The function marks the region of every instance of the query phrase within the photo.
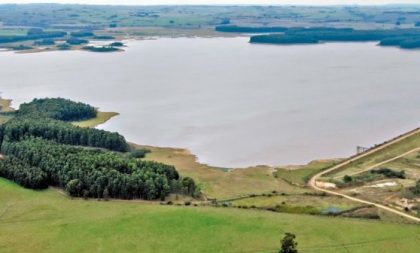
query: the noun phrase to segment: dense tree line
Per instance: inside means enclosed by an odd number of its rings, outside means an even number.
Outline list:
[[[110,150],[123,152],[128,151],[128,145],[124,137],[119,134],[97,129],[85,128],[77,127],[64,121],[87,119],[95,117],[97,113],[96,109],[89,105],[60,98],[48,98],[44,99],[35,99],[31,102],[20,105],[19,109],[16,116],[5,124],[0,127],[0,141],[4,140],[11,141],[20,141],[29,137],[38,137],[64,144],[104,148]]]
[[[8,141],[20,141],[30,137],[40,137],[49,140],[53,140],[59,143],[71,145],[86,146],[103,148],[115,151],[119,151],[123,152],[128,151],[128,145],[124,137],[119,134],[97,129],[76,127],[69,123],[40,116],[27,115],[23,116],[19,116],[11,119],[7,123],[0,127],[0,131],[1,135],[0,140],[3,138]]]
[[[222,26],[216,26],[215,30],[220,32],[224,32],[243,33],[266,33],[283,32],[287,30],[287,28],[285,27],[267,27],[269,26],[263,27],[248,27],[244,26],[228,25],[224,25]]]
[[[6,160],[0,163],[0,176],[9,178],[24,186],[32,188],[43,188],[49,185],[65,188],[71,196],[101,198],[105,197],[129,199],[137,198],[148,199],[162,199],[172,192],[181,192],[194,195],[195,189],[194,181],[188,178],[181,179],[174,167],[154,162],[137,160],[120,153],[116,153],[102,150],[74,147],[36,138],[29,138],[19,142],[3,142],[1,152],[7,156]]]
[[[20,105],[18,113],[21,115],[36,114],[41,114],[53,119],[64,121],[76,121],[88,119],[96,117],[97,113],[96,109],[90,105],[78,102],[74,102],[70,100],[61,98],[48,98],[44,99],[35,99],[31,102]]]
[[[384,175],[387,178],[396,178],[405,179],[405,171],[395,171],[391,169],[387,168],[378,168],[380,169],[375,169],[370,171],[371,173],[376,174]]]
[[[48,38],[49,39],[45,39],[39,40],[34,42],[33,45],[38,46],[48,46],[55,45],[55,43],[54,39]]]
[[[73,37],[91,37],[96,35],[91,31],[78,31],[76,32],[72,32],[69,34]]]
[[[251,43],[289,44],[304,43],[318,43],[322,41],[346,41],[355,42],[376,41],[380,41],[380,45],[385,46],[396,46],[409,49],[420,47],[420,29],[416,28],[412,29],[375,30],[356,30],[349,28],[343,28],[339,29],[331,28],[289,28],[282,34],[257,35],[250,38]]]
[[[250,39],[250,43],[256,43],[275,44],[315,44],[319,42],[318,40],[310,37],[300,36],[289,36],[278,34],[274,34],[270,35],[260,35],[252,36]]]
[[[181,178],[174,167],[159,163],[139,160],[145,154],[128,153],[129,148],[123,136],[102,130],[77,127],[69,123],[57,119],[67,120],[77,118],[84,118],[93,107],[83,104],[61,99],[42,99],[21,105],[18,112],[11,120],[0,126],[0,137],[1,153],[5,155],[4,159],[0,161],[0,176],[10,179],[25,187],[36,189],[41,189],[51,186],[63,187],[71,196],[82,197],[134,199],[132,198],[153,199],[162,199],[170,193],[177,193],[195,195],[200,194],[192,178]]]
[[[405,49],[413,49],[420,48],[420,36],[416,37],[411,37],[405,38],[398,42],[397,46],[398,46]]]
[[[0,36],[0,43],[11,43],[24,41],[51,38],[61,38],[67,35],[67,32],[57,31],[53,31],[45,32],[41,30],[42,31],[34,32],[29,31],[26,35],[6,36]]]
[[[6,158],[0,162],[0,177],[7,178],[14,181],[20,185],[28,188],[35,189],[43,189],[48,186],[46,178],[46,174],[40,169],[36,167],[32,167],[26,163],[23,162],[19,159],[13,156],[6,157]]]
[[[110,35],[96,35],[92,38],[94,39],[101,40],[111,40],[115,39],[115,37]]]
[[[67,45],[68,44],[71,45],[80,45],[89,43],[89,40],[83,39],[81,39],[77,37],[72,37],[66,40]]]

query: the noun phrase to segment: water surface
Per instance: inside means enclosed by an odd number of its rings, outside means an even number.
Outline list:
[[[405,51],[395,48],[381,48],[372,43],[336,43],[317,45],[293,46],[249,45],[246,38],[179,38],[129,42],[128,52],[107,54],[74,51],[28,54],[0,53],[0,89],[5,97],[13,98],[16,105],[36,97],[64,97],[89,103],[107,111],[116,111],[122,114],[102,126],[106,130],[118,131],[125,135],[128,140],[143,144],[187,148],[198,155],[200,162],[229,167],[246,166],[260,164],[302,164],[314,159],[349,156],[354,153],[357,145],[368,146],[375,144],[418,126],[420,122],[420,51]]]

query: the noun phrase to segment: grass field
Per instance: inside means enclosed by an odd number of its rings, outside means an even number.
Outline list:
[[[304,166],[301,166],[297,168],[278,168],[274,175],[285,180],[286,181],[292,184],[303,186],[307,183],[311,176],[322,170],[334,165],[340,161],[338,160],[317,160],[319,161],[314,161]]]
[[[94,118],[89,120],[81,121],[77,122],[73,122],[73,126],[74,125],[81,127],[86,127],[93,128],[99,125],[103,124],[109,120],[113,117],[118,115],[118,113],[112,112],[100,112],[100,110],[97,114],[97,117]]]
[[[0,97],[0,112],[10,112],[14,110],[11,106],[11,100],[5,99],[4,99]],[[11,116],[1,115],[0,116],[0,125],[3,124],[9,120]]]
[[[417,252],[420,241],[420,226],[382,223],[381,222],[299,215],[271,213],[271,212],[225,208],[166,206],[128,202],[71,200],[54,190],[50,190],[38,192],[24,189],[4,179],[0,179],[0,253],[29,252],[36,253],[63,252],[178,252],[182,253],[195,252],[276,252],[280,238],[284,232],[294,232],[298,237],[300,252],[375,252],[387,253],[402,252],[406,253]]]
[[[163,148],[147,146],[136,146],[151,150],[152,152],[146,155],[146,159],[161,162],[175,166],[182,175],[191,177],[198,181],[204,193],[210,198],[224,199],[238,197],[251,194],[260,194],[275,191],[287,193],[297,193],[310,192],[310,189],[306,189],[292,185],[281,178],[274,177],[275,169],[266,166],[262,166],[230,170],[222,168],[213,167],[208,165],[198,163],[195,156],[186,150],[182,149],[167,148]]]
[[[21,28],[5,28],[0,26],[0,36],[11,36],[26,35],[27,33],[27,29]]]
[[[5,99],[4,99],[0,97],[0,112],[9,112],[14,110],[11,106],[11,100]]]
[[[264,196],[260,196],[256,197],[237,200],[231,203],[235,206],[241,206],[241,205],[261,207],[275,207],[276,205],[292,207],[309,207],[320,212],[326,212],[333,209],[337,211],[342,211],[360,206],[360,204],[346,199],[333,196],[327,196],[323,197],[307,195],[297,195],[285,196],[279,195],[270,197]]]
[[[339,170],[331,174],[327,177],[342,177],[347,174],[352,174],[362,170],[368,167],[387,160],[391,158],[395,157],[416,148],[420,147],[420,132],[405,139],[387,147],[383,149],[379,152],[375,152],[356,161],[351,163],[348,165],[344,166]]]

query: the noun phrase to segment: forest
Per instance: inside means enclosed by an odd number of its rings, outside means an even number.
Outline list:
[[[76,121],[83,120],[96,117],[97,113],[96,109],[89,105],[79,102],[77,103],[67,99],[59,98],[50,98],[46,99],[35,99],[31,102],[22,104],[19,109],[18,113],[21,115],[32,115],[38,113],[42,114],[49,118],[64,121]]]
[[[67,35],[67,32],[59,31],[43,31],[42,29],[38,29],[34,28],[29,30],[28,31],[26,35],[22,35],[4,36],[0,36],[0,43],[8,43],[26,41],[30,40],[34,40],[50,38],[61,38]]]
[[[267,33],[280,32],[284,32],[288,29],[285,27],[249,27],[245,26],[227,25],[224,25],[220,26],[216,26],[215,29],[216,31],[223,32],[243,33]]]
[[[102,130],[77,127],[66,121],[84,119],[96,116],[96,110],[89,105],[59,98],[54,99],[36,99],[29,103],[22,104],[11,120],[0,126],[0,136],[1,152],[5,157],[0,162],[0,176],[12,180],[25,187],[33,189],[42,189],[52,186],[63,188],[73,197],[96,198],[147,199],[145,200],[163,199],[171,193],[175,193],[196,196],[200,194],[199,189],[191,178],[182,178],[173,166],[138,159],[129,152],[129,147],[124,137],[118,134]]]
[[[397,46],[401,48],[411,49],[420,47],[420,29],[416,28],[406,29],[374,30],[357,30],[349,28],[342,28],[338,29],[334,28],[325,28],[322,27],[318,28],[289,28],[284,33],[280,34],[257,35],[251,36],[250,41],[252,43],[288,44],[307,43],[334,42],[334,41],[347,42],[355,42],[378,41],[380,46]]]

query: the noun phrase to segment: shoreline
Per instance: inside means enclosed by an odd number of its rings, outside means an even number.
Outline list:
[[[218,32],[211,29],[176,29],[153,27],[137,27],[133,28],[127,28],[109,32],[116,38],[108,42],[117,41],[128,41],[132,40],[136,41],[151,40],[170,38],[224,38],[249,37],[244,34],[236,33],[228,33]],[[69,49],[63,50],[56,47],[56,45],[52,45],[52,47],[35,47],[25,50],[15,50],[9,47],[10,44],[5,43],[4,45],[0,44],[0,52],[13,52],[17,54],[27,54],[48,52],[67,51],[84,51],[94,53],[99,53],[83,49],[84,45],[74,45]],[[119,32],[124,32],[130,30],[132,34],[121,35]],[[120,48],[113,53],[126,52],[126,50]],[[29,41],[24,41],[21,43],[25,43]],[[109,31],[108,29],[103,31]]]
[[[177,154],[182,154],[186,158],[190,159],[192,156],[194,163],[201,167],[215,169],[226,172],[232,172],[236,170],[253,170],[257,168],[269,170],[273,173],[279,169],[291,170],[295,170],[305,168],[305,167],[314,163],[327,163],[343,159],[341,158],[329,158],[315,159],[305,164],[272,165],[267,165],[263,164],[257,165],[251,165],[244,167],[228,167],[214,166],[210,164],[200,162],[199,157],[190,150],[186,148],[178,147],[164,147],[145,144],[141,144],[130,141],[127,141],[131,147],[138,148],[144,148],[152,150],[156,152],[163,152]],[[121,114],[117,112],[103,112],[98,109],[98,113],[97,117],[88,120],[73,122],[70,124],[81,127],[95,128],[106,123],[110,120]],[[16,110],[11,107],[13,100],[11,99],[5,99],[0,96],[0,112],[10,112]],[[6,110],[2,110],[2,106],[6,108]]]

